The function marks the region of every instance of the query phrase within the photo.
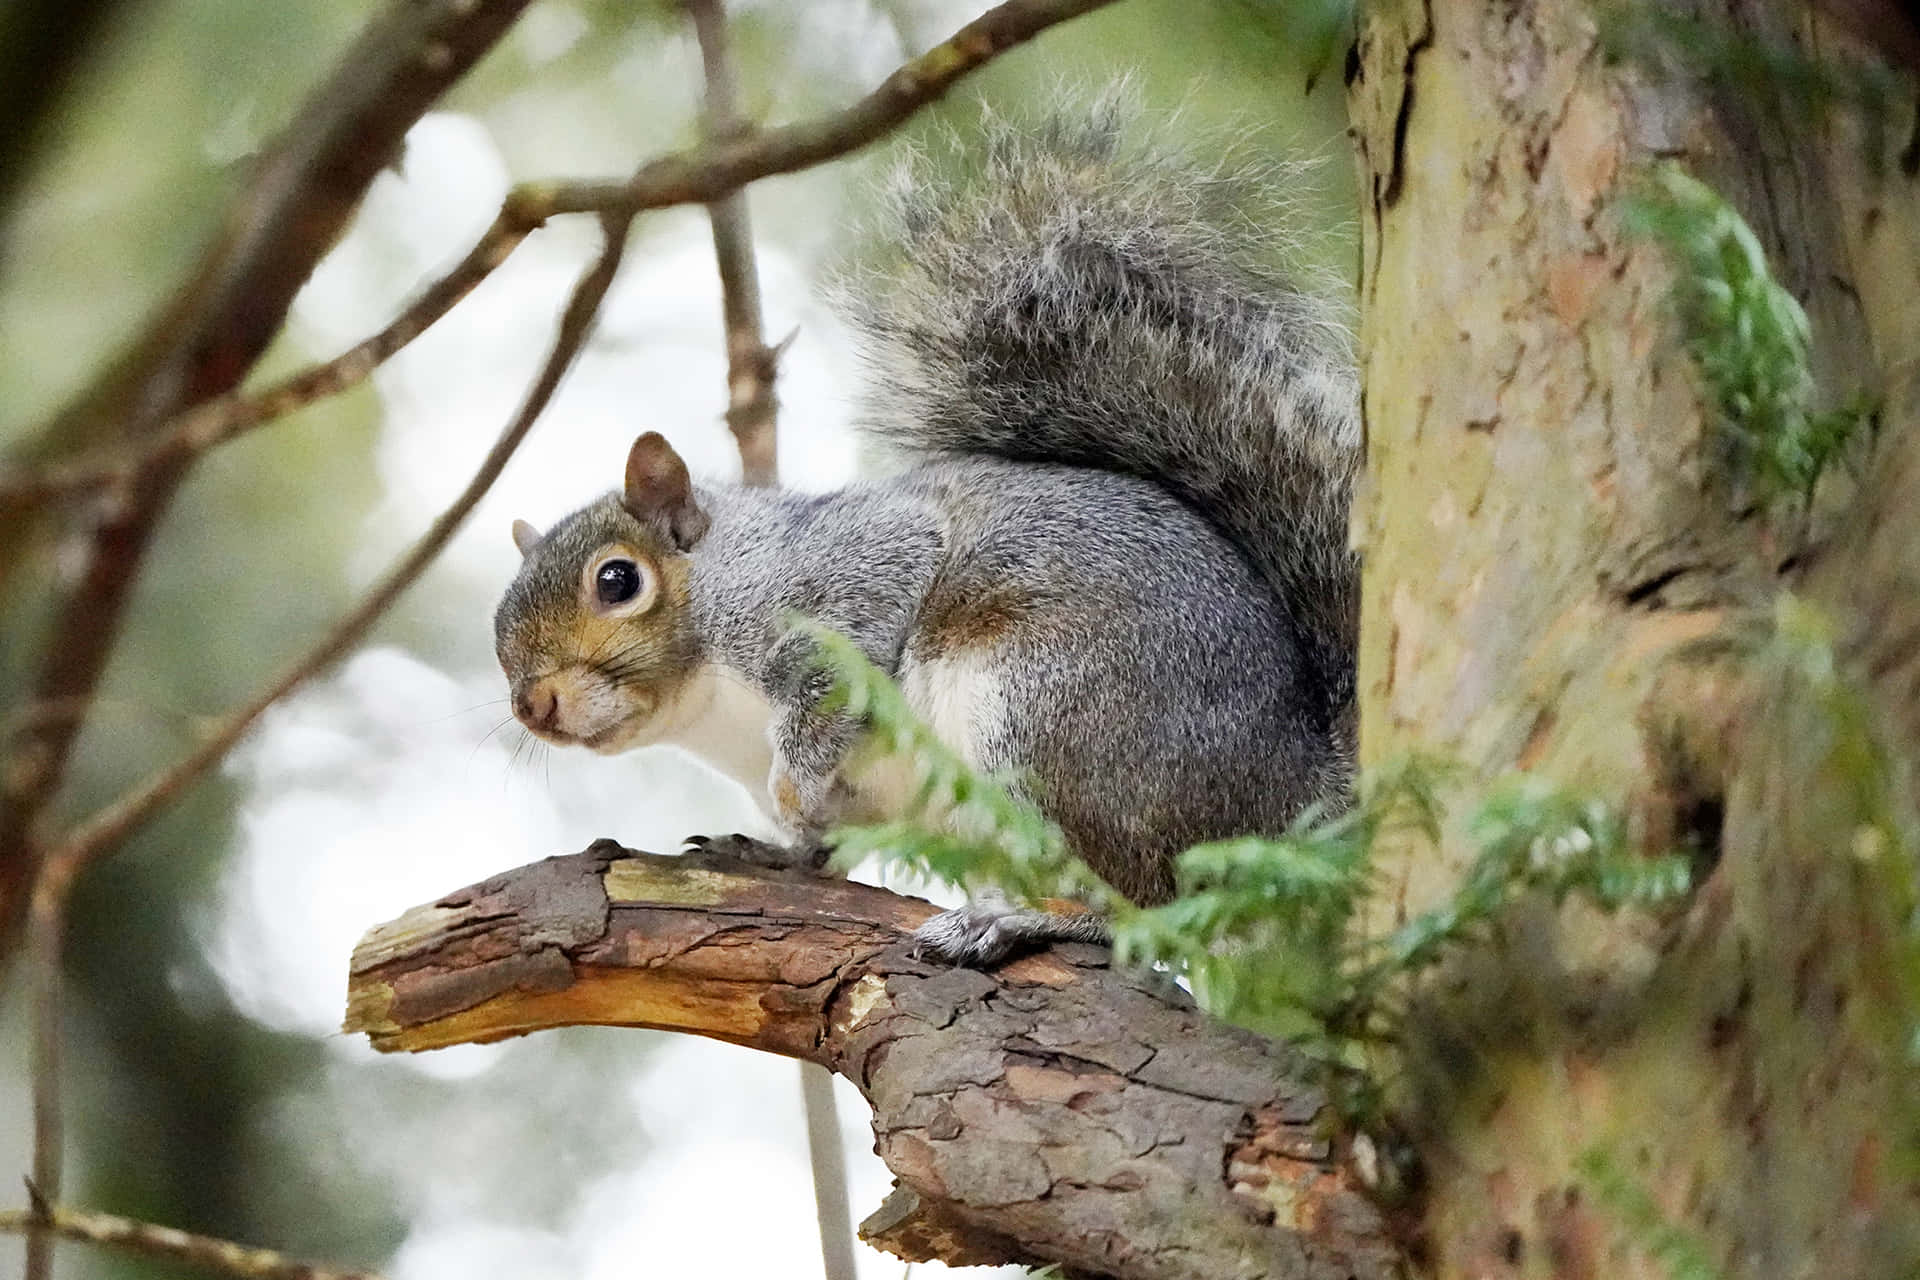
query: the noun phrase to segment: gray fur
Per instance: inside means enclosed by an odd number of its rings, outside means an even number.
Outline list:
[[[1105,946],[1112,943],[1111,925],[1104,917],[1093,913],[1065,914],[1019,908],[999,893],[981,894],[967,905],[937,914],[915,930],[915,952],[967,967],[991,967],[1018,954],[1056,942],[1081,942]]]
[[[711,524],[684,554],[612,495],[563,522],[536,547],[499,610],[500,649],[511,678],[549,660],[556,641],[536,624],[565,610],[586,555],[614,536],[688,559],[688,607],[649,624],[633,679],[665,680],[700,663],[722,663],[768,695],[775,769],[799,794],[796,861],[845,810],[844,769],[857,727],[820,704],[827,685],[779,624],[793,610],[844,632],[882,669],[897,675],[961,655],[991,677],[1002,711],[965,745],[977,767],[1016,776],[1091,866],[1136,902],[1168,898],[1174,854],[1195,843],[1249,832],[1278,833],[1309,804],[1343,802],[1351,766],[1356,562],[1344,541],[1348,492],[1358,453],[1356,375],[1330,308],[1293,287],[1267,260],[1276,199],[1257,169],[1201,169],[1131,142],[1111,106],[1088,122],[1023,131],[992,121],[971,182],[936,183],[925,160],[905,168],[889,201],[891,254],[841,288],[873,372],[867,427],[906,451],[909,466],[892,477],[822,496],[700,486],[695,497]],[[923,940],[934,952],[975,964],[1043,936],[1094,936],[1098,922],[1047,923],[978,906],[938,918]]]
[[[1123,94],[1114,94],[1090,114],[1025,128],[988,118],[982,139],[948,134],[950,155],[911,157],[894,174],[874,237],[883,250],[839,285],[843,308],[861,332],[874,389],[867,402],[867,428],[906,447],[1089,466],[1148,478],[1215,522],[1285,598],[1329,711],[1339,720],[1352,704],[1359,565],[1347,545],[1347,500],[1360,453],[1357,375],[1344,328],[1329,301],[1295,287],[1281,270],[1289,248],[1284,169],[1245,158],[1205,166],[1172,152],[1138,128]]]

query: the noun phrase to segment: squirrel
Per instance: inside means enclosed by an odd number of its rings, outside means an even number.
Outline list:
[[[1142,904],[1171,897],[1175,855],[1204,840],[1283,830],[1310,805],[1342,806],[1353,772],[1358,560],[1347,544],[1347,506],[1361,448],[1357,372],[1336,307],[1282,270],[1286,172],[1257,162],[1196,163],[1137,128],[1133,109],[1111,98],[1089,113],[1023,125],[988,114],[974,140],[949,132],[944,165],[917,151],[885,187],[880,253],[837,286],[871,377],[859,425],[906,457],[904,469],[824,496],[695,482],[665,438],[649,431],[632,444],[622,486],[543,532],[515,523],[523,564],[496,611],[496,647],[517,717],[540,738],[614,753],[657,742],[678,744],[747,786],[790,841],[780,848],[728,837],[761,860],[819,867],[825,832],[844,821],[897,817],[911,790],[901,771],[856,751],[862,727],[834,705],[808,639],[782,626],[792,611],[839,631],[900,684],[909,703],[972,766],[1008,777],[1061,828],[1071,849],[1121,893]],[[1046,939],[1104,937],[1101,920],[984,902],[937,915],[917,935],[924,953],[983,966]]]

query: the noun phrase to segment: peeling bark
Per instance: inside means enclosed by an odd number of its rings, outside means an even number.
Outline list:
[[[1153,976],[1113,970],[1101,949],[1065,945],[984,974],[914,960],[909,932],[935,910],[928,903],[845,881],[753,869],[703,855],[670,858],[634,853],[602,840],[584,853],[533,864],[417,909],[368,933],[354,953],[346,1025],[386,1052],[488,1041],[555,1026],[590,1023],[685,1031],[818,1063],[852,1080],[873,1106],[876,1149],[899,1180],[893,1197],[863,1225],[862,1237],[905,1258],[960,1264],[1057,1262],[1073,1274],[1164,1280],[1365,1280],[1402,1274],[1383,1216],[1361,1192],[1346,1137],[1337,1131],[1314,1065],[1281,1045],[1210,1020]]]

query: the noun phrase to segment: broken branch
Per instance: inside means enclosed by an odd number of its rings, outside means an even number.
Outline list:
[[[1363,1194],[1313,1063],[1282,1045],[1213,1021],[1156,976],[1115,970],[1099,948],[1059,947],[985,974],[915,960],[910,931],[935,908],[877,888],[799,873],[760,871],[704,854],[674,858],[637,854],[604,840],[583,853],[526,866],[412,911],[365,936],[352,958],[346,1025],[385,1051],[422,1050],[583,1023],[655,1028],[703,1035],[820,1064],[849,1078],[873,1106],[877,1149],[901,1185],[862,1237],[903,1256],[961,1263],[1061,1263],[1069,1272],[1157,1280],[1387,1277],[1400,1270],[1382,1215]]]

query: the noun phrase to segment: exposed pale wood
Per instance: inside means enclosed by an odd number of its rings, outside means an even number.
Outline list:
[[[603,840],[587,851],[508,872],[371,931],[353,958],[346,1027],[386,1051],[427,1049],[585,1022],[689,1032],[818,1063],[850,1079],[873,1105],[876,1147],[904,1188],[864,1229],[866,1239],[908,1257],[980,1262],[1060,1263],[1074,1273],[1161,1280],[1384,1277],[1400,1273],[1383,1217],[1361,1192],[1311,1065],[1285,1047],[1210,1020],[1154,977],[1114,971],[1099,948],[1061,947],[986,973],[935,966],[914,959],[909,934],[934,908],[880,889],[796,872],[768,872],[695,855],[675,859],[633,853]]]

